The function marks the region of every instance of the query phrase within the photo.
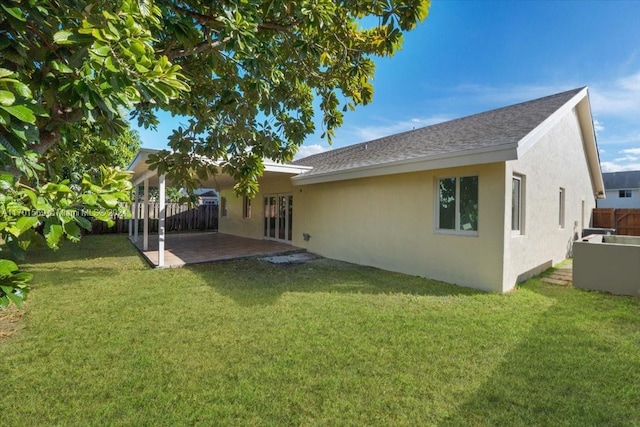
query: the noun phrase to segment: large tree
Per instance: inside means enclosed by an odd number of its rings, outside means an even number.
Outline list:
[[[95,125],[88,129],[79,131],[81,138],[63,138],[60,142],[49,149],[42,157],[43,162],[46,166],[46,179],[53,179],[60,178],[69,180],[73,184],[78,184],[82,179],[85,173],[93,177],[99,176],[100,167],[105,165],[126,168],[134,158],[141,146],[140,136],[136,130],[128,129],[116,136],[109,138],[99,137],[100,131]]]
[[[175,130],[169,141],[170,148],[151,159],[154,166],[188,189],[197,187],[197,179],[222,171],[235,177],[238,193],[255,194],[265,158],[288,162],[307,136],[315,132],[314,115],[319,114],[324,133],[329,141],[343,121],[343,112],[371,101],[373,94],[374,56],[392,56],[401,46],[403,32],[412,29],[427,16],[429,0],[223,0],[213,1],[191,0],[4,0],[0,6],[0,163],[5,173],[0,176],[2,214],[0,230],[6,243],[24,248],[35,230],[44,223],[44,236],[54,247],[62,234],[76,239],[78,220],[53,214],[58,207],[113,206],[114,201],[126,200],[126,176],[104,167],[96,180],[86,175],[81,194],[71,199],[66,182],[45,183],[41,157],[65,140],[89,137],[88,129],[99,129],[101,138],[114,137],[126,130],[128,115],[144,126],[156,126],[158,109],[189,117],[188,125]],[[9,261],[0,265],[0,278],[14,276],[17,266]],[[25,211],[37,207],[39,202],[45,215],[27,215]],[[46,207],[39,200],[48,200]]]

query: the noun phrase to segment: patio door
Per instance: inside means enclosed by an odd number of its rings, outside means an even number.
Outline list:
[[[275,194],[264,196],[264,238],[266,239],[286,242],[290,243],[292,239],[292,222],[293,196],[290,194]]]

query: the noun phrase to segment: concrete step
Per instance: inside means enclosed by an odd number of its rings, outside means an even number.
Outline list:
[[[545,277],[541,279],[542,281],[553,284],[560,285],[570,285],[572,282],[569,280],[565,280],[562,278],[550,276],[549,277]]]

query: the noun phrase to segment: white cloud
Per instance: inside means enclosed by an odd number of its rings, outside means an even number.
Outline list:
[[[633,162],[638,160],[640,158],[633,156],[623,156],[625,157],[616,158],[612,161],[617,162]]]
[[[527,101],[576,88],[585,85],[567,82],[562,84],[540,85],[511,85],[499,86],[477,85],[460,85],[453,89],[459,92],[464,96],[459,102],[467,102],[474,100],[482,104],[490,104],[494,106],[489,108],[498,108],[517,103]]]
[[[603,172],[614,172],[627,171],[640,170],[640,163],[628,164],[624,165],[618,164],[614,162],[601,162],[601,168]]]
[[[357,142],[362,142],[369,141],[395,134],[427,126],[443,122],[452,119],[445,116],[431,116],[433,117],[417,118],[413,118],[392,123],[388,123],[366,126],[359,126],[349,130],[356,136]]]
[[[294,155],[294,160],[300,159],[311,155],[316,154],[323,152],[327,150],[326,148],[319,144],[313,144],[311,145],[304,145],[300,146],[295,156]]]
[[[627,76],[621,78],[612,83],[598,84],[593,85],[590,92],[593,109],[594,113],[607,115],[608,114],[635,118],[640,112],[640,72]]]
[[[598,132],[604,131],[605,129],[603,123],[596,119],[594,119],[593,122],[595,131]]]
[[[630,149],[624,149],[620,152],[627,154],[632,155],[640,155],[640,148],[632,148]]]
[[[622,78],[618,82],[621,87],[628,90],[636,92],[640,92],[640,72],[636,73],[636,74]]]
[[[625,121],[618,120],[616,124],[608,128],[614,132],[608,132],[606,136],[598,134],[598,144],[603,144],[608,146],[613,145],[630,145],[637,146],[640,142],[640,130],[636,129],[625,130],[630,126],[637,126],[634,124],[627,125]]]
[[[613,115],[636,119],[640,113],[640,70],[634,74],[627,75],[611,82],[590,83],[589,92],[594,115]],[[463,95],[466,103],[473,102],[495,105],[496,108],[519,102],[526,101],[583,86],[587,83],[583,81],[577,82],[567,81],[559,84],[539,85],[509,85],[501,86],[479,85],[459,85],[452,90]],[[602,122],[598,120],[593,120],[597,132],[605,129]]]

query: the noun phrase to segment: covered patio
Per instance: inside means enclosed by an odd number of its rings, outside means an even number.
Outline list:
[[[157,267],[173,267],[196,263],[252,256],[279,254],[301,250],[289,244],[277,241],[253,239],[218,233],[201,233],[165,234],[165,187],[170,184],[163,174],[158,174],[157,170],[149,170],[147,162],[149,155],[159,150],[141,149],[127,169],[133,173],[132,180],[135,190],[134,201],[132,205],[132,218],[129,222],[129,238],[151,264]],[[311,167],[280,164],[265,162],[264,169],[264,177],[284,176],[289,177],[308,171]],[[151,235],[149,231],[149,191],[151,186],[157,187],[160,209],[158,221],[158,235]],[[203,187],[220,189],[231,188],[234,183],[233,178],[225,174],[220,174],[201,184]],[[138,204],[143,203],[142,218],[138,217],[140,211]],[[142,221],[142,234],[138,228],[140,218]],[[142,184],[143,190],[142,198],[139,193],[139,189]]]
[[[190,264],[260,256],[266,256],[300,251],[301,249],[288,244],[272,241],[251,239],[215,232],[195,232],[191,233],[179,233],[166,235],[164,245],[164,264],[160,267],[178,267]],[[144,251],[141,240],[137,242],[131,239],[133,244],[137,247],[150,264],[159,268],[158,235],[151,235],[149,239],[149,248]]]

